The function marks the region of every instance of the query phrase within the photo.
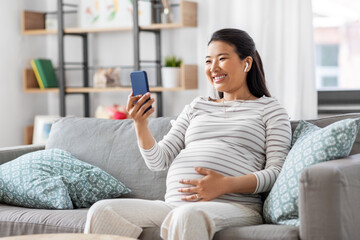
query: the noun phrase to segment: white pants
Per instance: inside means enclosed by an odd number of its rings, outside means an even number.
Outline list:
[[[89,210],[85,227],[85,233],[110,234],[138,238],[145,227],[161,227],[161,236],[163,239],[184,240],[195,239],[200,240],[204,239],[208,240],[213,238],[214,234],[218,231],[228,227],[254,225],[262,223],[262,218],[258,211],[244,205],[233,203],[211,202],[203,202],[189,203],[176,207],[161,201],[156,201],[137,199],[118,199],[114,200],[105,200],[95,203]]]

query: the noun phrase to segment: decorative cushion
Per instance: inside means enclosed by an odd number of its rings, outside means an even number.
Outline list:
[[[131,191],[119,181],[99,168],[79,160],[66,151],[58,149],[49,149],[29,153],[7,163],[0,165],[0,201],[7,204],[33,208],[60,209],[71,209],[76,208],[89,207],[98,200],[109,198],[116,198]]]
[[[293,135],[293,146],[286,159],[278,178],[264,203],[263,214],[266,222],[271,223],[284,224],[288,225],[299,226],[298,207],[298,183],[300,174],[303,169],[311,165],[325,161],[332,160],[348,156],[350,152],[359,129],[360,119],[347,119],[336,122],[324,128],[320,128],[312,124],[305,121],[300,121]]]

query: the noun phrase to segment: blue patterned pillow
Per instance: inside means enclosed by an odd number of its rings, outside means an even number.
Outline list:
[[[85,207],[89,207],[98,200],[109,198],[114,198],[130,192],[121,182],[99,168],[79,160],[66,151],[58,149],[49,149],[29,153],[7,163],[0,165],[0,202],[12,205],[34,208],[57,209],[69,209]]]
[[[263,213],[266,223],[272,223],[299,226],[298,207],[298,183],[300,174],[303,169],[311,165],[329,160],[332,160],[348,156],[357,135],[360,123],[360,119],[346,119],[334,123],[324,128],[320,128],[312,124],[305,121],[300,121],[294,132],[293,139],[293,146],[286,159],[278,178],[264,204]]]

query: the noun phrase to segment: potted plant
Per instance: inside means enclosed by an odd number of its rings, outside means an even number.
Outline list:
[[[180,67],[182,63],[182,59],[178,58],[175,56],[169,56],[165,58],[165,65],[162,69],[162,82],[163,87],[167,88],[171,88],[180,87],[181,71]]]

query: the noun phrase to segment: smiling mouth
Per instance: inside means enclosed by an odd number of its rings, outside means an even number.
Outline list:
[[[225,74],[221,75],[220,75],[213,77],[213,79],[214,83],[218,83],[224,80],[227,75]]]

